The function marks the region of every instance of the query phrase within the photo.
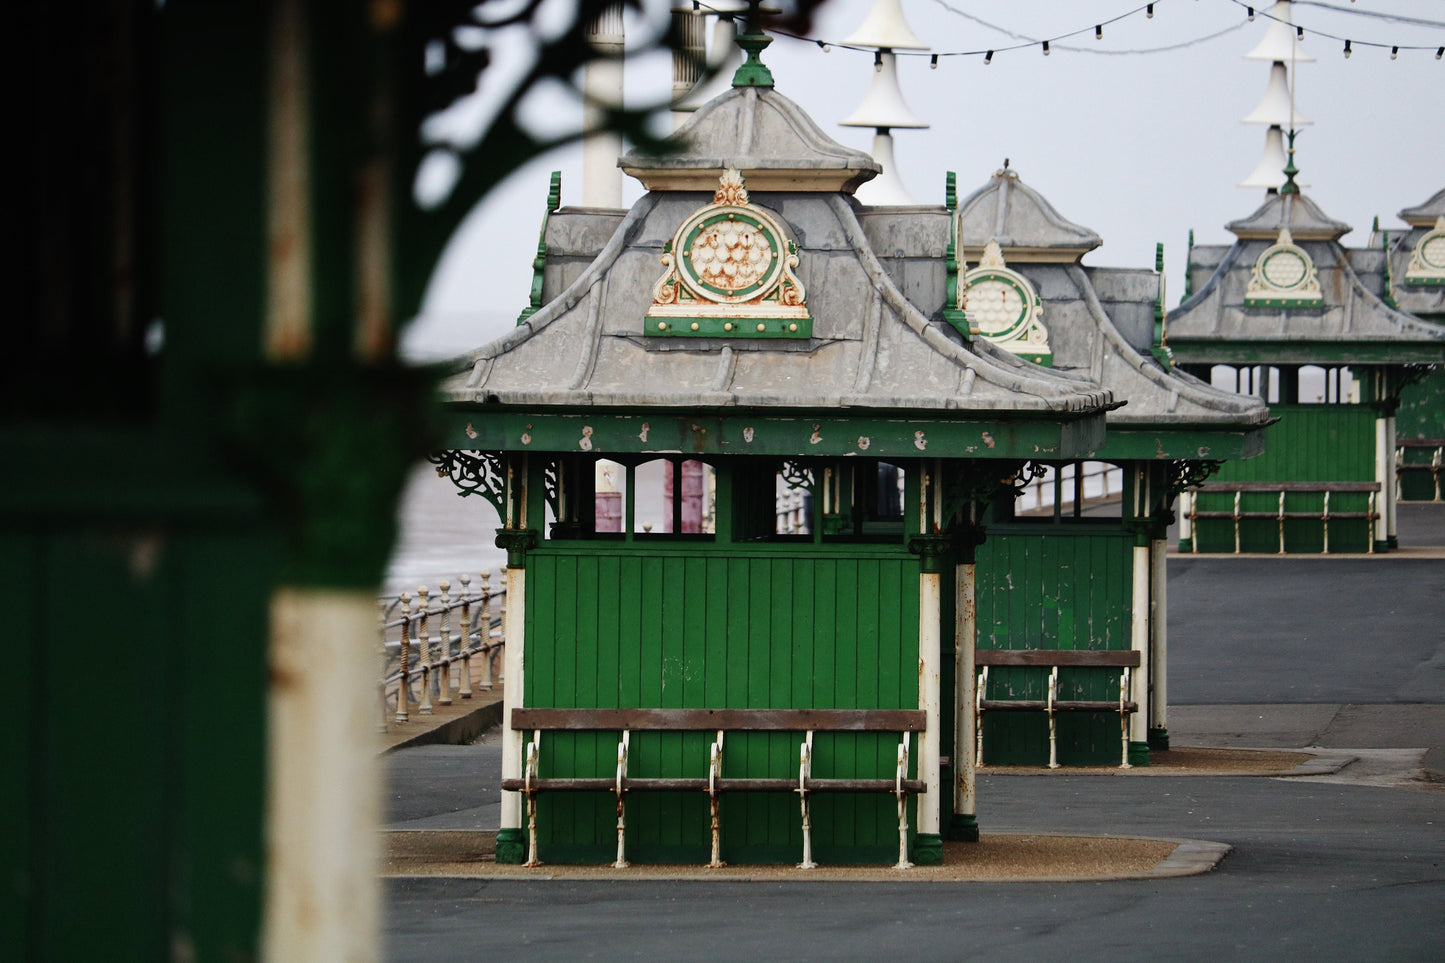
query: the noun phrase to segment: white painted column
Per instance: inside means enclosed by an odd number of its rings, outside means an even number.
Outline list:
[[[1150,631],[1149,626],[1150,590],[1150,550],[1147,544],[1134,546],[1132,562],[1132,597],[1131,648],[1141,655],[1141,664],[1133,678],[1133,690],[1136,700],[1147,704],[1150,687],[1149,656]],[[1130,743],[1147,743],[1148,711],[1137,711],[1130,718]]]
[[[977,627],[976,564],[971,562],[960,565],[957,570],[955,635],[955,703],[953,763],[954,782],[953,793],[953,813],[976,820],[976,776],[975,683],[974,661]]]
[[[522,706],[525,663],[525,645],[524,630],[525,614],[526,568],[519,566],[506,568],[506,605],[503,627],[503,652],[502,779],[521,778],[522,772],[524,733],[513,729],[511,725],[512,710]],[[521,792],[502,791],[500,829],[521,829],[523,809]]]
[[[941,724],[941,639],[940,626],[941,576],[937,573],[924,573],[920,575],[919,634],[919,707],[924,711],[927,730],[919,742],[918,776],[926,783],[927,791],[918,797],[917,813],[918,833],[940,834],[941,780],[939,728]]]
[[[588,39],[591,46],[607,57],[588,62],[584,69],[584,92],[589,103],[584,109],[584,130],[598,129],[603,120],[603,109],[589,104],[622,106],[624,90],[623,64],[624,34],[621,4],[614,4],[603,11],[589,29]],[[621,135],[609,130],[588,135],[583,142],[583,180],[582,203],[585,207],[622,208],[622,173],[617,163],[622,151]]]
[[[1178,498],[1178,510],[1180,541],[1181,546],[1186,542],[1191,542],[1191,550],[1193,535],[1190,514],[1193,508],[1192,504],[1194,496],[1193,492],[1182,492]]]
[[[1376,429],[1376,448],[1375,469],[1376,479],[1380,484],[1380,491],[1376,499],[1376,511],[1378,516],[1373,524],[1373,537],[1378,546],[1382,546],[1388,539],[1388,492],[1393,486],[1393,451],[1390,447],[1387,419],[1379,416],[1375,421]]]
[[[263,958],[269,961],[374,960],[379,956],[380,756],[374,723],[374,664],[368,647],[356,643],[375,631],[375,602],[372,593],[282,588],[272,597],[269,661],[265,905],[262,936]]]
[[[1398,453],[1397,418],[1392,413],[1386,420],[1387,442],[1389,461],[1387,474],[1388,480],[1386,488],[1387,494],[1387,535],[1393,546],[1398,538],[1397,521],[1398,489],[1397,483]]]
[[[1151,541],[1150,552],[1151,594],[1150,601],[1151,623],[1149,665],[1149,689],[1148,723],[1151,729],[1167,730],[1167,580],[1166,565],[1167,539],[1156,539]]]

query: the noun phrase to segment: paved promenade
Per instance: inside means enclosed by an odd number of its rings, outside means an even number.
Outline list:
[[[980,778],[980,821],[985,833],[1089,833],[1214,840],[1234,848],[1214,872],[1188,878],[1062,883],[606,882],[391,878],[386,883],[386,956],[393,960],[513,958],[732,960],[778,955],[797,959],[1022,960],[1394,960],[1445,960],[1445,551],[1445,506],[1402,506],[1403,552],[1388,557],[1177,557],[1170,559],[1171,731],[1175,744],[1314,750],[1354,760],[1332,775],[1284,778],[994,774]],[[423,746],[390,754],[387,821],[392,830],[491,830],[497,825],[500,750],[487,738],[472,746]]]

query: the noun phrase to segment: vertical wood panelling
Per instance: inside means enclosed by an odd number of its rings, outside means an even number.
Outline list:
[[[531,558],[534,589],[528,600],[528,706],[785,707],[912,707],[917,706],[918,560],[900,552],[878,552],[860,559],[833,555],[765,553],[750,557],[639,551],[601,556],[543,550]],[[627,802],[630,858],[706,858],[707,800],[700,795],[638,794]],[[724,851],[740,859],[796,859],[800,836],[797,800],[790,795],[740,795],[724,800]],[[608,794],[554,794],[542,797],[540,815],[544,859],[602,859],[615,843],[613,801]],[[841,795],[815,799],[814,848],[820,860],[897,847],[892,799]],[[891,774],[896,743],[894,736],[819,733],[815,738],[817,772],[840,776]],[[633,734],[630,769],[635,774],[704,775],[711,734]],[[795,776],[801,734],[733,734],[726,742],[723,770],[730,775]],[[547,774],[610,775],[615,765],[616,733],[555,733],[543,738],[543,769]]]
[[[977,591],[980,649],[1128,649],[1131,613],[1130,535],[1116,527],[1029,525],[993,527],[979,554]],[[985,717],[985,762],[1036,765],[1048,762],[1047,719],[1042,713],[996,713]],[[1060,761],[1066,765],[1107,760],[1118,755],[1118,718],[1104,714],[1060,716]],[[988,698],[1043,699],[1047,693],[1047,669],[1019,667],[991,668]],[[1060,671],[1060,698],[1117,699],[1117,672],[1083,668]]]
[[[1269,429],[1266,452],[1256,458],[1225,463],[1215,480],[1247,482],[1320,481],[1375,481],[1375,412],[1366,405],[1314,404],[1310,405],[1271,405],[1271,412],[1281,420]],[[1234,533],[1232,520],[1201,520],[1195,527],[1195,541],[1200,552],[1234,552]],[[1276,553],[1279,543],[1278,522],[1268,519],[1244,521],[1241,525],[1241,549],[1246,552]],[[1289,520],[1284,528],[1287,552],[1320,552],[1323,547],[1322,524],[1317,520]],[[1330,551],[1365,551],[1370,538],[1369,524],[1362,520],[1333,521],[1330,526]],[[1244,493],[1240,508],[1245,511],[1276,512],[1279,496],[1266,493]],[[1232,511],[1232,493],[1199,493],[1197,506],[1200,511]],[[1369,504],[1365,494],[1332,494],[1331,511],[1365,511]],[[1322,494],[1298,493],[1286,496],[1287,511],[1320,511]]]

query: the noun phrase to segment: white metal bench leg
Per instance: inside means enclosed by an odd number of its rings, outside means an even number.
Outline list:
[[[1322,527],[1323,529],[1323,554],[1329,554],[1329,510],[1330,492],[1326,490],[1323,496]],[[1373,544],[1373,522],[1372,527],[1370,532],[1371,544]]]
[[[1127,769],[1132,767],[1129,761],[1129,714],[1126,707],[1132,684],[1132,671],[1130,667],[1124,667],[1121,674],[1120,687],[1121,746],[1121,759],[1120,768]]]
[[[717,782],[721,777],[721,767],[724,738],[724,732],[719,730],[710,751],[709,778],[709,787],[711,826],[711,858],[708,868],[720,868],[724,865],[720,857],[720,798],[717,788]]]
[[[628,868],[629,865],[625,857],[625,817],[624,782],[626,775],[630,742],[630,730],[623,730],[617,751],[617,765],[615,791],[617,799],[617,852],[614,867],[619,869]]]
[[[1234,528],[1234,554],[1240,554],[1241,550],[1240,525],[1241,525],[1241,493],[1237,491],[1234,498],[1233,526]]]
[[[1374,536],[1374,530],[1377,519],[1376,504],[1376,493],[1371,492],[1368,497],[1368,523],[1370,527],[1370,536],[1368,540],[1367,552],[1373,554],[1375,551],[1376,540]]]
[[[537,729],[534,733],[533,741],[528,745],[525,766],[525,793],[527,801],[528,819],[528,860],[524,865],[528,867],[540,866],[537,849],[537,806],[535,785],[538,777],[541,731]]]
[[[1058,666],[1052,666],[1048,682],[1048,700],[1047,709],[1049,732],[1049,769],[1056,769],[1060,767],[1057,758],[1057,735],[1056,722],[1057,712],[1055,706],[1057,698],[1058,672]]]
[[[975,732],[976,736],[975,755],[975,769],[984,767],[983,746],[984,735],[983,718],[984,710],[983,705],[985,698],[988,680],[989,666],[984,666],[978,672],[975,690]]]
[[[903,732],[898,749],[895,783],[895,793],[897,800],[899,824],[899,858],[895,868],[900,869],[911,869],[913,865],[908,859],[908,847],[907,796],[903,788],[903,781],[907,778],[911,733]]]
[[[1277,514],[1278,522],[1278,554],[1285,554],[1285,492],[1283,490],[1279,493]]]
[[[799,787],[803,844],[802,862],[797,867],[803,869],[812,869],[818,865],[812,860],[809,794],[805,785],[811,774],[812,745],[814,732],[810,730],[806,732],[806,737],[800,748]]]

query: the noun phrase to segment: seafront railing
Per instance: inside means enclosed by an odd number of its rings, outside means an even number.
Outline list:
[[[453,705],[453,697],[471,699],[476,688],[487,692],[500,682],[500,657],[506,642],[503,633],[506,590],[490,588],[490,572],[482,569],[477,591],[472,590],[470,575],[458,576],[459,591],[453,596],[450,580],[440,580],[435,594],[424,584],[414,594],[406,592],[379,598],[381,671],[379,689],[383,727],[387,721],[406,724],[413,714],[431,715],[435,705]]]

